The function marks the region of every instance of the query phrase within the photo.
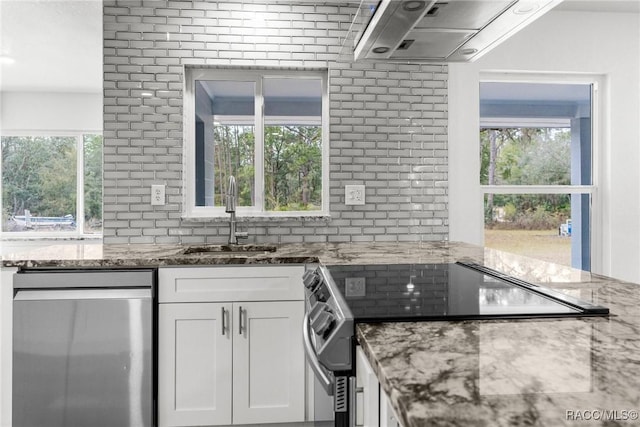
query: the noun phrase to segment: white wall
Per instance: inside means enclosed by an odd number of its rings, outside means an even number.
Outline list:
[[[8,132],[17,130],[44,131],[75,131],[79,130],[102,131],[102,120],[103,102],[101,93],[57,93],[51,92],[47,93],[29,92],[1,92],[0,97],[0,130],[4,135]]]
[[[604,112],[600,150],[598,189],[598,198],[601,208],[600,228],[602,232],[601,242],[594,247],[593,271],[619,278],[640,282],[640,167],[640,31],[640,15],[634,14],[551,11],[473,64],[450,64],[449,95],[450,215],[450,239],[482,244],[483,236],[482,198],[480,194],[478,178],[479,73],[493,71],[564,73],[586,73],[604,76]]]

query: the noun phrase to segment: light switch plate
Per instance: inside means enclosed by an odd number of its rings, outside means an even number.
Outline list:
[[[163,185],[152,185],[151,188],[151,205],[165,205],[165,186]]]
[[[365,185],[345,185],[345,205],[365,205]]]

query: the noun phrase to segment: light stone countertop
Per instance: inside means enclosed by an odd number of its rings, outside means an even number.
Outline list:
[[[321,261],[327,264],[372,263],[441,262],[447,262],[462,258],[476,257],[482,254],[482,248],[460,243],[436,242],[417,243],[312,243],[271,245],[276,247],[275,252],[239,253],[229,253],[221,252],[184,255],[184,250],[189,246],[173,245],[109,245],[80,243],[76,244],[55,245],[3,255],[2,260],[3,267],[35,268],[40,267],[79,268],[104,267],[151,267],[175,265],[224,265],[257,264],[296,264]],[[251,245],[241,245],[246,248],[251,249]]]
[[[152,267],[170,265],[224,265],[320,262],[327,264],[394,263],[433,263],[471,260],[525,280],[569,293],[579,298],[609,307],[612,314],[609,318],[465,321],[461,322],[407,322],[357,325],[356,335],[404,427],[448,426],[639,426],[640,420],[629,419],[640,411],[640,286],[537,260],[457,242],[416,243],[279,244],[275,252],[251,254],[183,255],[184,247],[173,245],[102,245],[98,244],[58,245],[3,256],[3,267],[57,267],[76,268],[99,267]],[[615,417],[615,421],[570,419]]]

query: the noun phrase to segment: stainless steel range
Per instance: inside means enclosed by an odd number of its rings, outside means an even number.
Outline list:
[[[593,304],[562,293],[523,281],[477,264],[460,262],[439,264],[392,264],[309,266],[304,275],[307,308],[303,328],[306,355],[319,383],[328,395],[333,397],[334,426],[339,427],[351,427],[355,425],[355,401],[356,397],[355,378],[355,324],[396,321],[476,320],[482,319],[597,316],[608,315],[608,308]]]

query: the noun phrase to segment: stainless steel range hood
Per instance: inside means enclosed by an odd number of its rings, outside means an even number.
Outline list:
[[[386,60],[432,62],[469,62],[478,58],[561,2],[561,0],[383,0],[375,6],[367,5],[373,13],[354,50],[354,60]]]

